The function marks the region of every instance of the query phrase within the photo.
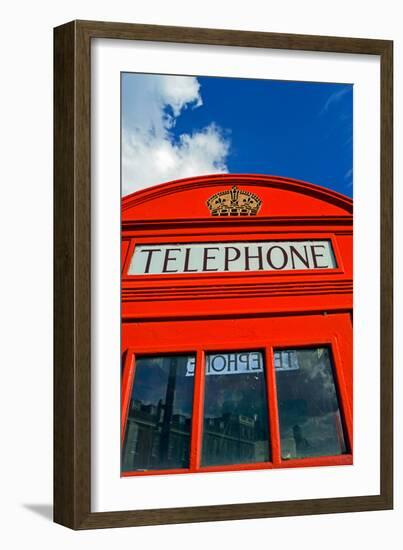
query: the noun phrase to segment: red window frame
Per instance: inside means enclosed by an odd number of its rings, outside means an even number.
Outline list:
[[[327,327],[323,328],[320,315],[301,316],[300,329],[291,336],[278,334],[264,339],[251,337],[247,344],[231,337],[231,330],[223,328],[220,342],[208,342],[204,345],[186,344],[186,335],[180,336],[181,331],[175,331],[175,322],[165,323],[161,330],[169,330],[176,343],[169,343],[154,337],[149,344],[126,349],[122,376],[121,397],[122,410],[121,419],[121,443],[123,447],[129,407],[135,375],[135,356],[192,354],[196,356],[190,441],[190,459],[189,468],[121,472],[122,477],[150,475],[231,471],[320,466],[349,465],[353,463],[352,415],[352,394],[351,319],[348,312],[333,315]],[[205,353],[252,351],[264,351],[264,362],[269,428],[270,461],[258,463],[211,466],[201,466],[205,368]],[[318,347],[329,347],[334,379],[342,421],[347,453],[341,455],[291,459],[281,459],[281,450],[274,353],[278,349],[315,348]],[[266,319],[244,319],[242,323],[270,327],[270,323],[277,322],[271,317],[270,321]],[[197,331],[197,322],[187,321],[190,332]],[[200,334],[197,339],[200,343]]]

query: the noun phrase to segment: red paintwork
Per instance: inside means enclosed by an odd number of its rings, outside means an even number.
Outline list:
[[[184,179],[155,186],[132,194],[122,199],[122,351],[125,355],[122,383],[122,434],[123,438],[135,368],[135,354],[185,352],[197,352],[190,457],[190,469],[124,473],[123,476],[204,471],[217,471],[346,464],[352,464],[352,408],[353,384],[352,359],[353,257],[353,208],[351,199],[327,189],[303,182],[275,176],[225,174]],[[265,354],[272,462],[200,468],[200,444],[203,414],[203,356],[206,351],[261,349]],[[342,416],[350,453],[342,456],[289,460],[281,460],[273,347],[321,345],[331,345]],[[126,272],[136,243],[154,243],[207,242],[308,239],[331,239],[338,268],[322,271],[213,273],[130,276]],[[259,213],[252,217],[212,217],[206,205],[207,199],[216,192],[228,189],[233,185],[256,194],[263,200]]]

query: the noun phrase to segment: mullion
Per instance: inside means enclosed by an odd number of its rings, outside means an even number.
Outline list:
[[[190,462],[190,471],[196,471],[200,470],[203,430],[204,393],[205,375],[205,369],[204,365],[205,361],[205,353],[201,350],[197,350],[196,355],[196,360],[194,376],[193,401],[191,435]]]
[[[271,457],[271,461],[274,467],[281,465],[281,449],[277,395],[274,358],[273,348],[270,346],[265,346],[265,353],[266,386],[269,428],[269,434]]]

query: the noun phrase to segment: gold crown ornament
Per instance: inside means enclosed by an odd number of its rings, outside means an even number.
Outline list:
[[[211,196],[207,201],[207,206],[211,212],[212,216],[252,216],[257,214],[262,203],[261,199],[256,195],[248,191],[238,189],[235,185],[229,190],[221,191]]]

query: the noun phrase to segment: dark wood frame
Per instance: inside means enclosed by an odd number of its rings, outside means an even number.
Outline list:
[[[393,236],[392,232],[393,176],[393,42],[383,40],[300,35],[85,21],[72,21],[54,30],[54,245],[54,521],[73,529],[85,529],[194,522],[393,509],[393,357]],[[91,513],[90,500],[91,461],[90,452],[90,333],[91,327],[90,304],[90,225],[91,213],[90,180],[90,48],[92,38],[106,38],[315,51],[378,55],[381,60],[381,299],[381,473],[380,495],[273,502]]]

